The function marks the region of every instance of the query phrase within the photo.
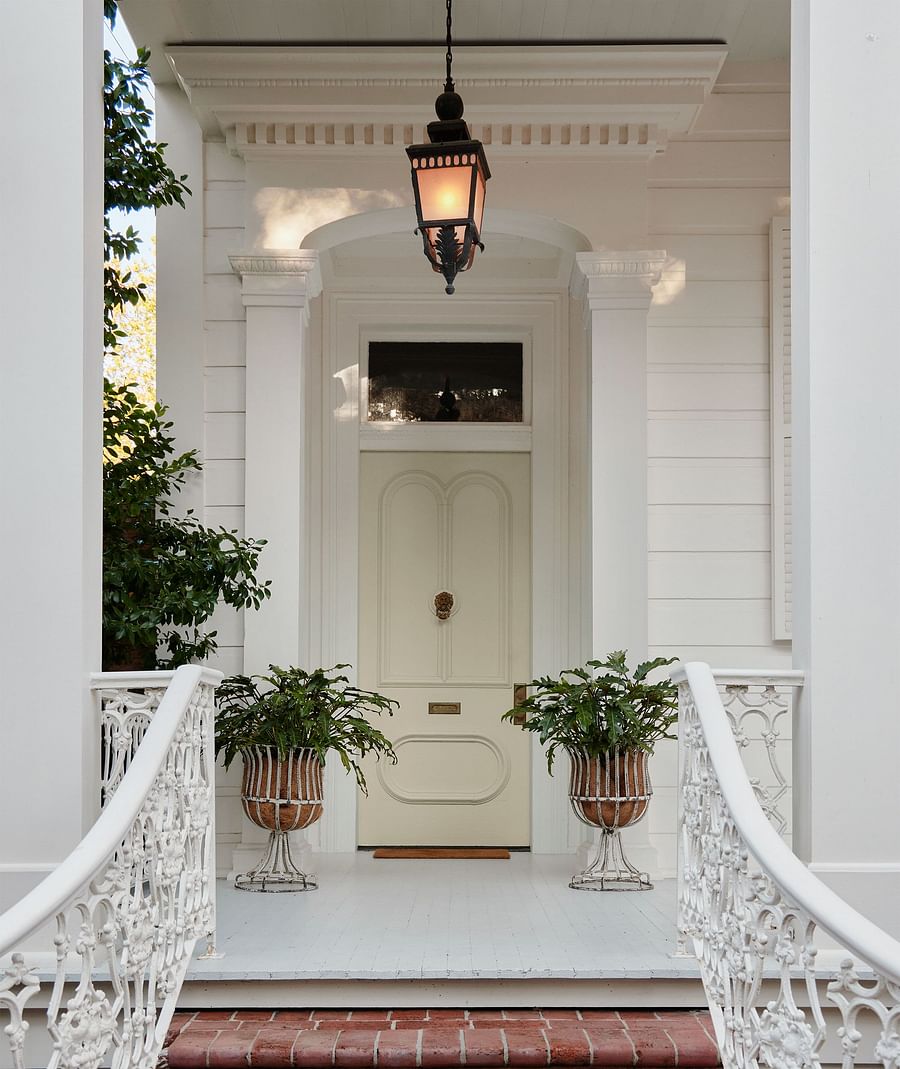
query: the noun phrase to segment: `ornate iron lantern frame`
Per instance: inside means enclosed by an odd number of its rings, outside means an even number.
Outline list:
[[[407,146],[418,224],[415,232],[422,235],[424,252],[434,271],[443,275],[448,295],[454,293],[456,274],[471,268],[477,250],[482,250],[481,231],[486,181],[491,177],[482,143],[472,138],[463,116],[463,101],[456,92],[452,76],[452,0],[447,0],[447,31],[446,78],[443,92],[434,103],[437,119],[427,126],[430,143]],[[442,172],[451,174],[455,186],[455,207],[462,207],[461,196],[464,183],[468,183],[464,214],[457,211],[455,215],[440,215],[431,210],[435,195],[423,195],[421,177],[427,174],[429,183]]]

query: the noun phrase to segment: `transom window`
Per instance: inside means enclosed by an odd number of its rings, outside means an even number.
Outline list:
[[[376,422],[411,423],[416,422],[523,422],[523,345],[517,342],[369,342],[368,389],[368,420]]]

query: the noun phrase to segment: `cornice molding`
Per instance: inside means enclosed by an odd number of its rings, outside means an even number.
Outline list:
[[[651,288],[659,281],[667,260],[666,252],[659,250],[628,251],[576,252],[572,273],[571,288],[573,295],[587,298],[589,304],[598,301],[605,305],[607,301],[619,302],[624,298],[637,298],[643,301],[649,301]]]
[[[477,137],[505,151],[638,153],[648,156],[664,148],[669,134],[687,134],[713,88],[727,53],[721,46],[591,46],[513,47],[465,46],[456,57],[457,84],[467,96],[470,123]],[[208,137],[225,137],[237,152],[257,155],[340,151],[345,145],[379,147],[409,142],[405,130],[423,128],[431,118],[431,103],[441,84],[442,50],[431,46],[374,48],[185,46],[171,48],[165,55]],[[346,130],[372,130],[370,137],[344,134]]]
[[[394,77],[374,78],[188,78],[183,79],[185,85],[193,89],[237,88],[244,89],[377,88],[405,88],[441,89],[442,78],[398,78]],[[707,78],[607,77],[559,78],[555,77],[535,78],[455,78],[455,84],[462,88],[573,88],[645,87],[658,88],[685,87],[708,87]]]
[[[274,250],[270,252],[229,255],[229,258],[233,271],[242,277],[249,274],[258,275],[305,275],[318,268],[319,260],[318,252],[314,250],[299,252],[282,252]]]
[[[259,305],[270,306],[302,304],[320,294],[322,286],[318,250],[263,250],[263,251],[229,255],[232,270],[242,278],[242,293],[245,306]]]
[[[170,65],[184,86],[199,88],[330,88],[349,87],[432,88],[441,86],[443,46],[217,46],[173,46],[165,53]],[[551,44],[497,48],[489,45],[459,45],[455,59],[456,85],[475,88],[568,87],[713,87],[728,51],[721,45],[585,45],[560,47]]]

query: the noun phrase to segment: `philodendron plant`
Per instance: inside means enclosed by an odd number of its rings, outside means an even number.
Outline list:
[[[674,737],[668,731],[677,720],[677,686],[668,679],[651,682],[647,679],[654,670],[673,664],[676,658],[657,658],[641,663],[631,674],[626,663],[626,651],[614,651],[604,660],[591,660],[583,667],[565,670],[556,678],[546,676],[532,681],[533,691],[521,705],[503,714],[503,719],[510,720],[525,713],[523,728],[536,733],[546,750],[548,769],[552,774],[555,754],[558,749],[599,757],[614,751],[639,750],[652,753],[657,740]]]
[[[358,785],[366,793],[366,780],[359,763],[369,753],[397,762],[390,740],[366,719],[371,715],[392,714],[397,702],[377,693],[351,686],[347,677],[338,673],[349,665],[340,664],[331,669],[317,668],[309,672],[296,667],[282,668],[270,664],[268,675],[234,676],[224,680],[217,691],[216,754],[223,754],[226,769],[242,751],[256,747],[270,747],[283,759],[293,750],[311,749],[323,765],[329,751],[336,752],[346,770],[354,772]]]

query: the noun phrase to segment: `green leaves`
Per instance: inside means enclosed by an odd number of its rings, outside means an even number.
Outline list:
[[[144,299],[144,285],[134,280],[121,263],[138,253],[140,241],[135,229],[129,225],[124,232],[113,231],[109,212],[115,208],[125,212],[146,208],[156,209],[173,204],[184,206],[184,197],[191,193],[186,184],[187,175],[177,175],[165,161],[165,144],[152,140],[149,135],[153,114],[144,97],[150,79],[149,66],[150,52],[139,47],[134,63],[126,63],[113,58],[109,51],[104,52],[104,185],[105,207],[104,232],[105,254],[104,285],[104,346],[113,350],[125,334],[115,323],[115,311],[127,305],[134,305]],[[115,23],[116,5],[112,0],[105,0],[104,13],[111,26]]]
[[[310,672],[294,667],[286,668],[270,665],[268,675],[236,676],[224,680],[217,691],[216,754],[223,754],[226,769],[243,749],[256,746],[273,747],[284,758],[291,749],[311,748],[323,764],[329,751],[336,751],[346,771],[352,770],[361,789],[366,793],[366,780],[358,762],[369,753],[386,757],[395,763],[397,759],[389,740],[366,719],[367,714],[391,714],[398,703],[375,692],[361,690],[350,685],[348,678],[339,672],[348,665],[340,664],[328,670],[318,668]]]
[[[639,664],[632,675],[627,668],[626,651],[614,651],[604,660],[591,660],[583,667],[565,670],[557,678],[543,677],[531,682],[536,691],[518,707],[503,714],[503,719],[510,720],[524,711],[526,715],[525,729],[536,733],[547,752],[548,771],[552,772],[556,749],[585,751],[591,756],[600,756],[616,749],[640,749],[651,753],[659,738],[672,738],[667,732],[677,720],[677,687],[668,678],[652,683],[646,681],[652,672],[675,662],[676,658],[658,658]]]
[[[271,594],[269,581],[259,582],[254,576],[265,541],[238,537],[236,532],[206,527],[191,513],[179,518],[171,514],[173,496],[182,489],[189,475],[202,469],[195,450],[176,455],[164,404],[143,405],[131,388],[106,381],[104,385],[103,484],[103,634],[103,662],[106,669],[140,660],[145,668],[169,668],[204,659],[216,650],[215,632],[205,632],[202,627],[220,600],[236,608],[257,608]],[[157,646],[163,646],[169,656],[157,656]]]

